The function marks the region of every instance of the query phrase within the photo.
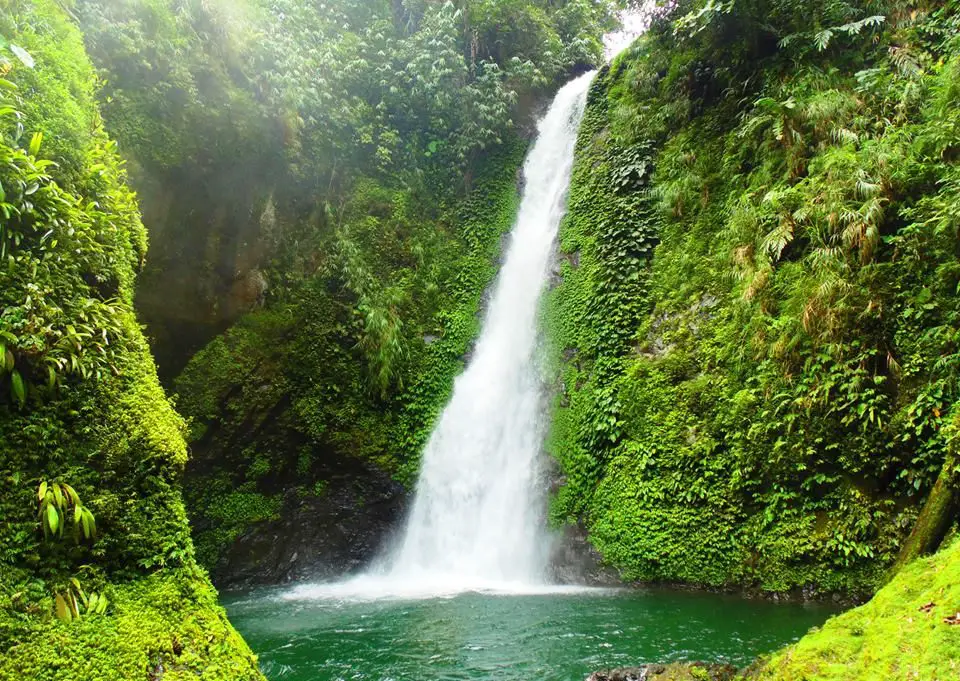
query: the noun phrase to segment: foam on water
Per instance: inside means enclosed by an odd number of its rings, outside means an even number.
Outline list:
[[[428,580],[398,580],[390,575],[366,574],[345,581],[330,583],[304,584],[284,592],[278,596],[281,601],[309,601],[313,600],[353,602],[388,600],[407,601],[437,598],[451,598],[464,593],[476,593],[494,596],[539,596],[543,595],[570,596],[585,594],[599,595],[617,593],[619,589],[543,583],[539,584],[516,582],[503,582],[475,580],[467,583],[455,576],[439,580],[432,577]]]

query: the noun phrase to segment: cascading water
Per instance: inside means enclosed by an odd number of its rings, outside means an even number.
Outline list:
[[[518,216],[473,357],[455,383],[452,399],[444,410],[425,449],[413,506],[402,539],[375,571],[347,583],[298,588],[292,596],[430,595],[470,590],[527,591],[545,586],[549,543],[543,520],[544,501],[539,462],[544,433],[543,384],[538,361],[538,305],[548,277],[558,226],[564,214],[577,135],[593,73],[575,79],[560,90],[539,126],[539,135],[524,164],[525,186]]]
[[[536,355],[538,343],[538,306],[548,275],[558,226],[564,214],[577,134],[592,74],[587,74],[562,87],[539,127],[539,135],[524,165],[525,189],[515,226],[472,360],[455,384],[452,399],[443,413],[424,452],[421,472],[404,539],[392,558],[391,577],[465,587],[544,583],[547,551],[542,519],[543,498],[538,466],[544,433],[543,384]]]

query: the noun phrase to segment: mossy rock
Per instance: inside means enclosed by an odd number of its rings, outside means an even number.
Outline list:
[[[567,216],[560,228],[560,281],[548,297],[545,315],[559,392],[548,447],[560,465],[563,483],[552,502],[553,522],[585,525],[603,558],[627,579],[744,586],[769,592],[844,593],[863,598],[881,586],[914,525],[918,528],[905,559],[936,549],[950,517],[954,494],[946,455],[956,438],[960,393],[954,370],[959,315],[956,208],[960,195],[955,142],[960,125],[958,3],[944,3],[909,18],[893,11],[859,35],[814,49],[812,27],[841,22],[841,10],[865,19],[863,3],[820,3],[799,14],[790,3],[737,2],[697,13],[704,3],[689,1],[665,18],[654,19],[649,31],[596,77],[578,141]],[[908,79],[893,56],[902,44],[914,45],[923,65]],[[845,238],[840,223],[864,215],[864,239]],[[895,121],[887,115],[890,101],[902,102]]]
[[[94,681],[160,678],[261,681],[255,658],[226,619],[206,574],[197,567],[180,485],[187,454],[185,426],[164,393],[133,308],[134,284],[146,250],[146,234],[116,146],[104,131],[94,98],[96,80],[79,32],[62,2],[5,0],[0,3],[0,35],[33,57],[16,62],[0,59],[0,203],[5,216],[0,234],[5,265],[0,270],[0,341],[4,357],[0,383],[0,679]],[[52,532],[43,532],[38,517],[38,493],[66,483],[77,494],[61,509]],[[98,607],[67,608],[64,593],[80,601],[96,593]],[[70,531],[80,517],[85,518],[83,534]]]
[[[731,665],[725,664],[698,663],[650,664],[639,667],[625,668],[596,672],[587,677],[587,681],[733,681],[737,674],[737,669]]]
[[[808,634],[796,644],[773,656],[746,675],[752,681],[897,681],[951,681],[960,677],[960,541],[956,540],[933,556],[915,561],[908,565],[867,604],[832,618],[821,628]]]
[[[34,622],[27,633],[21,633],[19,640],[0,656],[0,681],[55,679],[65,681],[262,681],[256,658],[229,623],[205,574],[197,568],[165,571],[129,582],[112,585],[104,591],[111,604],[106,615],[89,617],[76,622],[64,623],[50,615]]]

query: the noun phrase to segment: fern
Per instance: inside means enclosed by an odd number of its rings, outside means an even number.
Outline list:
[[[762,246],[762,250],[768,254],[773,262],[779,261],[786,247],[793,241],[794,235],[794,226],[792,220],[783,219],[780,224],[765,237]]]

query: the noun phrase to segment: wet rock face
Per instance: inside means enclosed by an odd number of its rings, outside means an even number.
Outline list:
[[[274,585],[300,580],[331,580],[359,571],[373,560],[402,519],[406,496],[404,488],[382,472],[367,469],[359,476],[355,470],[330,478],[323,495],[301,499],[295,489],[286,491],[280,519],[256,524],[230,545],[211,572],[215,585],[222,589],[236,589],[259,585]]]
[[[624,585],[615,570],[603,564],[601,555],[589,542],[586,529],[580,524],[564,526],[554,545],[550,562],[550,576],[556,582],[562,584],[573,584],[600,587],[616,587]]]
[[[269,174],[262,176],[251,175],[247,169],[252,166],[238,161],[235,168],[221,168],[214,178],[198,169],[190,168],[177,173],[153,175],[144,171],[132,174],[150,236],[150,253],[137,287],[137,312],[147,327],[147,333],[162,381],[169,382],[181,371],[191,356],[243,314],[261,306],[266,293],[268,279],[258,267],[268,260],[279,230]]]
[[[637,667],[594,672],[585,681],[733,681],[737,675],[738,671],[734,666],[724,664],[681,663],[666,665],[654,664]]]
[[[549,558],[549,577],[554,583],[592,586],[597,587],[616,587],[624,585],[617,571],[605,565],[600,554],[589,541],[586,527],[581,523],[565,525],[554,535]],[[567,483],[556,460],[544,453],[541,460],[542,472],[542,483],[547,493],[552,497]]]

